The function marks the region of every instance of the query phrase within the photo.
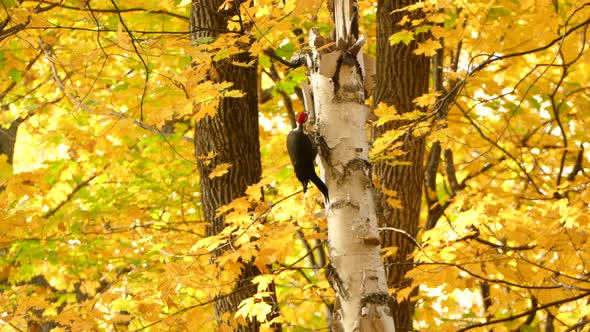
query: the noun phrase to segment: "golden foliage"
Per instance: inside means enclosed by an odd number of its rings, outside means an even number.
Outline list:
[[[323,1],[247,1],[237,8],[227,0],[221,9],[237,11],[227,33],[210,40],[191,40],[189,32],[190,1],[148,1],[119,3],[89,1],[79,2],[4,1],[7,24],[0,32],[1,99],[0,128],[5,129],[20,120],[14,163],[0,154],[0,305],[4,330],[24,330],[35,324],[61,323],[57,330],[114,330],[118,328],[163,330],[232,330],[213,321],[213,299],[219,291],[229,292],[247,260],[266,273],[252,280],[259,292],[242,303],[235,315],[237,320],[255,319],[269,328],[270,292],[277,293],[283,330],[326,329],[325,305],[333,302],[333,291],[323,275],[325,228],[314,187],[305,195],[289,196],[301,188],[292,173],[285,149],[284,103],[305,77],[302,70],[287,71],[264,53],[269,49],[286,59],[307,46],[302,39],[315,24],[327,36],[331,20]],[[442,161],[432,170],[436,183],[427,200],[444,208],[434,228],[421,230],[410,287],[392,290],[398,300],[412,296],[417,302],[414,326],[417,330],[520,330],[565,329],[588,320],[590,245],[587,232],[590,219],[589,162],[588,149],[590,121],[588,29],[590,8],[584,1],[424,1],[406,9],[424,11],[423,19],[404,18],[389,42],[419,45],[415,53],[435,57],[442,53],[443,91],[433,91],[414,100],[417,109],[403,114],[381,103],[375,110],[378,126],[397,120],[405,125],[373,141],[373,159],[396,163],[401,139],[411,140],[420,134],[454,158],[451,166]],[[262,89],[272,88],[269,101],[260,105],[263,179],[217,213],[226,219],[226,228],[217,236],[205,236],[208,221],[203,219],[195,157],[209,162],[217,155],[193,156],[194,121],[214,116],[223,98],[240,98],[243,94],[226,82],[212,83],[213,65],[246,50],[259,57]],[[358,3],[369,54],[375,51],[375,8],[371,2]],[[228,176],[230,160],[213,169],[209,177]],[[396,193],[383,189],[389,204],[402,210]],[[292,100],[294,110],[302,110],[302,101]],[[384,248],[385,255],[396,255],[397,248]]]

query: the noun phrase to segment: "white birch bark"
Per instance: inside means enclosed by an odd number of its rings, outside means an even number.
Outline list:
[[[311,113],[312,131],[318,134],[318,164],[323,178],[329,190],[330,201],[326,207],[326,214],[328,222],[328,245],[331,262],[328,277],[336,292],[337,297],[333,320],[333,331],[396,331],[389,305],[392,300],[388,293],[385,271],[380,253],[380,243],[371,182],[366,120],[368,110],[364,100],[361,41],[354,45],[351,36],[337,36],[350,30],[342,27],[335,37],[340,40],[337,47],[325,47],[319,50],[327,42],[313,30],[310,36],[311,51],[306,58],[313,101]],[[339,24],[349,24],[350,19],[335,19]],[[338,18],[338,4],[335,2],[336,14]]]

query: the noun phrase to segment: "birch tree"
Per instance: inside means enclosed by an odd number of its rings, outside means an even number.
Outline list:
[[[395,331],[384,269],[380,254],[380,246],[374,202],[369,159],[369,147],[366,131],[367,108],[365,104],[363,58],[362,48],[364,41],[358,34],[358,9],[356,1],[335,1],[331,10],[335,25],[331,38],[325,39],[315,30],[311,30],[309,42],[312,50],[305,56],[313,100],[306,105],[315,115],[314,129],[319,147],[319,165],[330,192],[330,202],[326,202],[326,212],[328,223],[328,242],[331,264],[327,272],[328,278],[337,293],[332,324],[335,331]]]

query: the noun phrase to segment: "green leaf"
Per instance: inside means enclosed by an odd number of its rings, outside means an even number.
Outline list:
[[[16,82],[20,82],[22,79],[22,73],[19,71],[14,69],[10,69],[12,70],[9,70],[8,74],[11,79]]]
[[[270,67],[272,63],[271,62],[269,57],[263,54],[260,54],[258,59],[259,61],[259,65],[262,67]]]
[[[215,39],[215,37],[200,37],[198,38],[197,38],[192,42],[196,45],[204,44],[208,44],[214,41]]]
[[[3,0],[1,1],[4,8],[10,8],[16,6],[16,1],[14,0]]]
[[[179,60],[179,67],[184,68],[185,68],[191,65],[191,62],[192,60],[190,56],[181,56]]]
[[[541,108],[541,103],[537,101],[534,97],[528,97],[527,100],[530,104],[533,109],[540,110]]]
[[[460,15],[454,12],[450,12],[448,13],[447,14],[447,18],[444,23],[444,28],[448,30],[453,29],[457,24],[457,20],[459,16]]]
[[[5,56],[6,51],[4,50],[0,50],[0,68],[4,68],[6,63],[6,54]]]
[[[399,43],[402,42],[406,45],[409,45],[410,42],[414,40],[414,33],[411,31],[406,30],[402,30],[402,31],[396,33],[391,36],[390,35],[389,41],[391,45],[394,45]]]
[[[430,25],[424,24],[426,25],[422,25],[416,28],[414,32],[416,35],[422,33],[428,32],[433,27]]]
[[[288,43],[275,50],[276,55],[277,55],[283,58],[289,58],[292,56],[296,49],[294,45],[290,43]]]
[[[62,171],[66,164],[66,160],[56,160],[48,165],[47,171],[45,177],[45,183],[52,185],[56,183],[58,181]]]
[[[127,82],[123,82],[125,83],[117,84],[116,86],[113,90],[113,92],[117,92],[125,90],[129,87],[129,83]]]
[[[500,17],[509,16],[511,13],[511,11],[503,7],[492,7],[488,12],[488,20],[494,20]]]
[[[229,55],[226,49],[221,49],[223,50],[218,51],[215,55],[213,59],[215,60],[213,61],[218,61],[229,57]]]

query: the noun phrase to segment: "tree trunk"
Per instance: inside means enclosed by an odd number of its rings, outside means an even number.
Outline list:
[[[7,162],[12,165],[13,162],[14,150],[16,142],[16,138],[19,125],[25,120],[23,119],[18,119],[12,122],[11,122],[9,128],[4,128],[0,127],[0,155],[5,154],[7,157]],[[7,111],[6,109],[2,111]]]
[[[396,24],[406,15],[416,15],[405,11],[393,12],[418,1],[412,0],[379,0],[377,16],[377,55],[374,100],[375,107],[379,102],[394,105],[400,113],[413,111],[417,108],[412,101],[417,97],[428,92],[429,72],[429,58],[416,55],[412,52],[416,47],[416,43],[412,42],[408,45],[401,43],[391,46],[388,37],[404,28]],[[409,134],[404,139],[402,150],[406,153],[395,160],[401,163],[380,162],[375,165],[374,172],[382,188],[395,191],[403,207],[399,209],[392,208],[385,200],[383,196],[380,200],[380,225],[384,227],[392,227],[404,230],[413,236],[416,236],[419,220],[423,180],[424,180],[423,163],[425,144],[423,137],[418,138]],[[410,281],[403,277],[407,271],[412,268],[411,260],[407,256],[416,248],[410,239],[397,232],[383,231],[381,238],[384,247],[399,247],[398,255],[387,258],[387,275],[389,287],[398,289],[408,285]],[[394,319],[399,330],[412,330],[412,317],[415,303],[409,301],[394,304]],[[374,128],[375,138],[387,131],[405,125],[400,122],[390,122],[384,125]]]
[[[228,60],[214,62],[210,77],[215,82],[234,82],[233,88],[242,91],[246,95],[240,98],[226,98],[222,100],[214,118],[207,116],[195,124],[195,152],[198,164],[204,217],[211,223],[207,229],[207,236],[216,235],[224,229],[224,216],[216,217],[216,210],[244,194],[247,187],[259,181],[261,176],[261,168],[257,100],[257,72],[256,61],[248,53],[244,52],[233,59],[243,63],[255,63],[248,67],[232,65]],[[218,294],[215,304],[215,313],[219,323],[230,325],[233,331],[258,331],[261,325],[256,321],[249,321],[244,325],[238,325],[233,318],[239,304],[257,292],[257,287],[251,283],[252,278],[262,273],[251,261],[243,262],[242,273],[231,294]],[[191,28],[193,39],[205,37],[215,37],[227,28],[227,15],[218,10],[225,0],[201,0],[193,2],[191,17]],[[211,171],[220,163],[230,163],[229,173],[222,176],[209,178]],[[199,156],[208,155],[211,151],[218,154],[207,164]],[[218,251],[213,253],[214,258],[222,253]]]
[[[367,108],[365,104],[361,45],[363,41],[358,41],[356,2],[347,0],[334,2],[333,15],[335,22],[336,47],[323,47],[329,42],[312,30],[310,37],[311,50],[307,55],[306,59],[313,98],[313,103],[306,102],[306,106],[310,105],[314,130],[319,134],[319,165],[329,190],[330,202],[326,202],[326,212],[328,223],[328,246],[331,262],[326,275],[336,293],[332,326],[333,331],[396,331],[392,317],[384,267],[381,258],[376,216],[370,176],[369,147],[366,132]]]
[[[18,119],[12,122],[8,128],[4,128],[0,127],[0,155],[6,155],[8,164],[12,165],[14,160],[14,154],[18,129],[18,128],[23,121],[24,123],[24,119]],[[4,185],[0,184],[0,194],[6,189]],[[6,108],[1,111],[8,111],[8,107],[6,104]],[[0,250],[0,254],[2,253]]]

